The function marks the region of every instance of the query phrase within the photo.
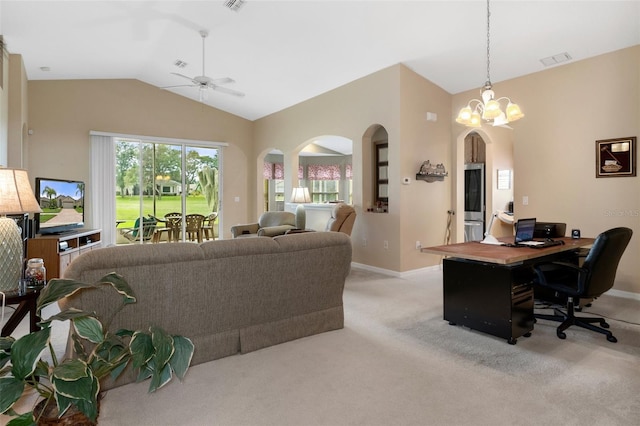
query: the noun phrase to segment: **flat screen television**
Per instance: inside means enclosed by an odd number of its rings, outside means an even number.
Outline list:
[[[43,212],[34,215],[34,220],[35,232],[39,234],[58,234],[65,233],[84,226],[84,206],[85,186],[84,182],[76,180],[66,180],[50,178],[37,177],[35,180],[35,192],[36,198]]]

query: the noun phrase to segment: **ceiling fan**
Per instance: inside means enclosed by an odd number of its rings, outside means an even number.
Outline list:
[[[232,79],[227,77],[223,78],[214,79],[205,75],[205,40],[208,35],[207,31],[201,29],[200,34],[202,38],[202,75],[193,77],[189,77],[179,73],[172,72],[171,74],[181,77],[190,81],[193,84],[176,85],[163,87],[163,89],[167,89],[181,87],[197,87],[199,90],[199,101],[201,102],[207,98],[208,89],[210,89],[238,97],[242,97],[246,95],[241,92],[221,86],[222,85],[236,82]]]

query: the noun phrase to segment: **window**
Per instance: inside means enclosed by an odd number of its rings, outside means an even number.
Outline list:
[[[339,180],[314,180],[309,182],[312,184],[311,189],[312,203],[324,203],[332,201],[337,201],[339,198]]]
[[[154,217],[162,221],[168,213],[178,213],[182,215],[197,213],[206,216],[213,212],[219,212],[219,192],[218,148],[194,146],[183,143],[156,142],[122,138],[115,140],[116,159],[115,164],[115,177],[116,185],[115,194],[116,222],[120,228],[133,227],[139,217]],[[218,234],[214,228],[213,236]]]

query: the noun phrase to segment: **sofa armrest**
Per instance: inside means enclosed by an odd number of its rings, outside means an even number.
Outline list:
[[[295,229],[295,226],[289,225],[281,225],[277,226],[273,226],[261,228],[257,231],[259,236],[263,236],[272,237],[285,234],[289,229]]]
[[[241,235],[246,234],[257,234],[259,229],[259,225],[256,223],[252,224],[250,224],[238,225],[232,226],[231,228],[232,238],[236,238]]]

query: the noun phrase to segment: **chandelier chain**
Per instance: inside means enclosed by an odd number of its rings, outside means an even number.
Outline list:
[[[487,49],[486,47],[487,55],[487,84],[489,85],[491,84],[490,75],[490,14],[489,1],[491,0],[487,0]]]

